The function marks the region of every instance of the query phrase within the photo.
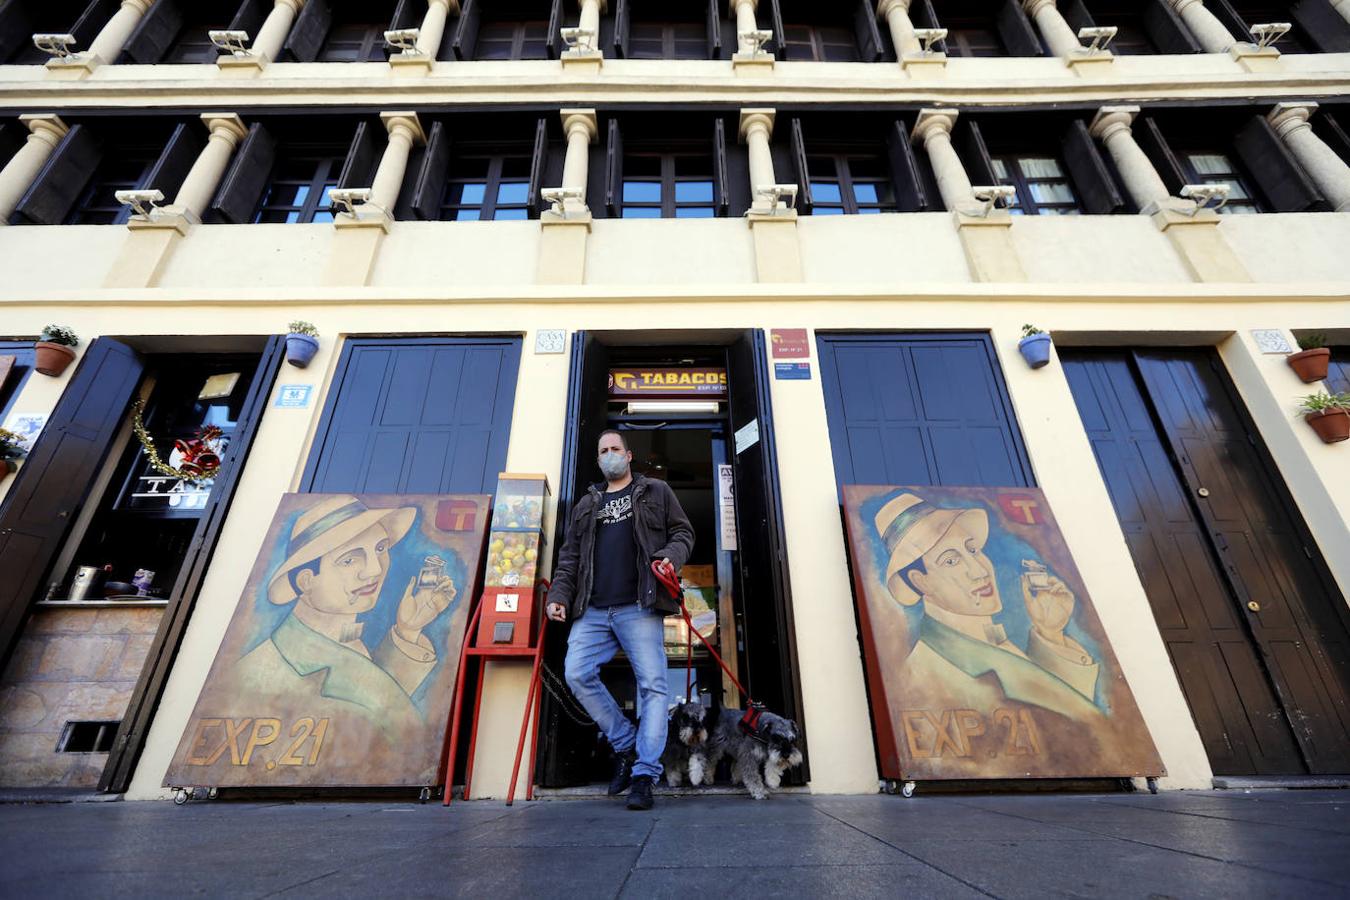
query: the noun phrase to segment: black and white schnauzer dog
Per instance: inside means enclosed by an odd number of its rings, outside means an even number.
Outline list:
[[[671,713],[667,748],[661,759],[671,786],[679,786],[687,773],[691,785],[711,784],[718,764],[724,755],[732,758],[732,783],[743,784],[754,799],[762,800],[779,787],[784,771],[802,763],[799,730],[795,722],[767,711],[760,714],[758,734],[747,734],[740,726],[742,710],[709,708],[695,702],[678,705]]]
[[[715,719],[713,710],[696,701],[678,704],[670,713],[667,743],[661,759],[669,786],[679,787],[687,777],[690,785],[712,784],[716,765],[708,766],[709,737]]]

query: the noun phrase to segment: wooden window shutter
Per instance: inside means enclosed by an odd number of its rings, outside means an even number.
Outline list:
[[[1350,22],[1335,9],[1328,0],[1299,0],[1290,7],[1289,15],[1302,29],[1318,49],[1324,52],[1350,52]]]
[[[1350,110],[1340,114],[1339,119],[1328,111],[1323,110],[1311,119],[1314,132],[1336,152],[1341,159],[1350,165]]]
[[[156,0],[142,17],[125,44],[124,53],[135,62],[141,64],[154,64],[160,61],[178,35],[184,24],[183,0]]]
[[[527,209],[530,218],[539,218],[542,200],[540,193],[544,186],[543,182],[548,166],[549,143],[548,138],[548,118],[540,117],[536,123],[528,185]]]
[[[996,26],[1002,40],[1010,56],[1042,56],[1044,52],[1038,35],[1023,9],[1019,0],[1004,0],[996,17]]]
[[[35,31],[23,0],[4,0],[0,5],[0,64],[9,61],[15,54],[31,45],[31,36]]]
[[[0,168],[7,164],[10,158],[26,143],[29,132],[20,122],[15,119],[0,121]]]
[[[427,149],[427,145],[419,145],[411,148],[392,214],[396,221],[407,221],[417,218],[414,213],[412,203],[418,179],[421,172]]]
[[[978,123],[970,118],[957,121],[954,137],[954,146],[961,158],[969,179],[974,186],[998,184],[993,168],[992,160]]]
[[[1234,148],[1276,212],[1322,211],[1329,209],[1329,205],[1263,115],[1257,114],[1234,136]]]
[[[897,211],[904,212],[920,212],[929,210],[927,194],[923,185],[917,160],[913,152],[909,131],[903,121],[897,120],[889,127],[886,140],[887,153],[895,186]]]
[[[75,49],[80,50],[87,50],[100,31],[117,11],[120,5],[119,0],[92,0],[68,32],[76,37]],[[113,62],[112,59],[104,62]]]
[[[1170,193],[1175,196],[1187,181],[1179,159],[1168,144],[1156,122],[1150,116],[1138,116],[1132,126],[1132,133],[1138,145],[1150,160]]]
[[[63,223],[103,157],[102,143],[85,125],[74,125],[57,146],[15,209],[10,219],[11,224],[30,224],[51,225]]]
[[[142,376],[143,364],[138,354],[126,345],[108,338],[98,338],[89,346],[16,479],[0,513],[0,559],[4,560],[5,577],[0,579],[0,667],[13,649],[29,608],[59,552],[70,526],[75,522],[113,440],[124,423],[126,411]]]
[[[719,117],[714,120],[712,148],[713,170],[713,199],[716,216],[723,217],[727,216],[729,203],[727,146],[725,121]]]
[[[308,0],[300,11],[285,43],[284,47],[296,61],[311,62],[317,59],[332,22],[332,16],[329,0]]]
[[[859,59],[864,62],[875,62],[881,59],[884,45],[878,27],[877,18],[872,0],[855,0],[854,23]]]
[[[630,0],[612,0],[611,5],[614,11],[613,49],[617,58],[626,58],[629,51],[629,40],[631,25],[631,13]]]
[[[163,192],[167,201],[171,202],[206,143],[200,123],[186,122],[177,125],[170,136],[163,151],[145,177],[142,188],[159,190]]]
[[[385,142],[379,133],[385,130],[382,124],[378,124],[362,120],[357,126],[338,179],[338,188],[366,188],[371,187],[375,170],[378,164]]]
[[[1084,121],[1080,119],[1074,119],[1066,131],[1062,143],[1062,151],[1065,165],[1076,187],[1084,209],[1088,213],[1101,215],[1114,213],[1126,207],[1125,201],[1117,187],[1103,158]]]
[[[786,36],[781,4],[781,0],[770,0],[769,6],[770,24],[773,35],[771,42],[765,49],[773,54],[779,59],[786,59]],[[736,46],[739,51],[739,34],[737,34]]]
[[[452,44],[452,51],[457,60],[472,60],[475,53],[482,13],[482,0],[463,0]]]
[[[1083,0],[1060,0],[1059,7],[1061,13],[1075,34],[1083,27],[1094,27],[1096,23]]]
[[[1160,53],[1167,54],[1198,53],[1203,51],[1201,46],[1167,0],[1144,0],[1143,17],[1144,28]]]
[[[431,128],[411,197],[411,211],[416,218],[431,221],[438,220],[449,172],[451,143],[450,134],[443,121],[435,121]]]
[[[1249,24],[1257,24],[1245,22],[1239,13],[1225,0],[1204,0],[1205,7],[1211,11],[1229,31],[1236,38],[1241,41],[1253,41],[1249,29]]]
[[[266,16],[273,4],[264,0],[242,0],[234,16],[229,25],[229,30],[243,30],[249,35],[250,41],[255,38]]]
[[[564,25],[563,0],[551,0],[549,22],[548,22],[545,45],[547,58],[558,59],[562,50],[560,32]],[[598,39],[593,42],[598,47]]]
[[[420,27],[428,6],[426,0],[398,0],[391,19],[388,30],[399,30]]]
[[[912,22],[916,28],[936,28],[941,27],[939,20],[931,0],[911,0],[910,13]],[[936,52],[947,53],[947,43],[945,39],[934,43],[933,48]]]
[[[211,208],[215,218],[226,223],[243,224],[252,222],[263,193],[269,181],[276,155],[277,145],[275,138],[261,123],[254,123],[241,143],[217,193]]]
[[[707,0],[706,21],[708,59],[717,59],[721,56],[722,36],[722,31],[719,7],[719,0]]]
[[[610,118],[607,124],[607,136],[605,170],[605,205],[608,216],[612,218],[622,217],[623,163],[623,144],[618,119]]]
[[[792,118],[789,124],[790,155],[795,179],[798,187],[796,208],[802,213],[809,214],[813,211],[813,197],[810,184],[809,168],[802,124],[800,118]],[[752,199],[760,185],[751,184]]]

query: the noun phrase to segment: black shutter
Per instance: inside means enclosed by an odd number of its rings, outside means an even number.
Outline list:
[[[612,0],[611,5],[614,11],[613,16],[614,25],[613,38],[613,48],[617,58],[626,58],[629,51],[629,39],[631,23],[631,9],[628,0]]]
[[[1307,176],[1263,114],[1257,115],[1238,131],[1234,138],[1234,148],[1244,164],[1258,183],[1274,211],[1282,212],[1324,211],[1330,208],[1316,186]]]
[[[21,50],[31,46],[31,36],[35,31],[25,5],[25,0],[3,0],[0,4],[0,63],[9,62],[11,58]]]
[[[542,200],[540,193],[543,188],[543,180],[548,167],[549,144],[548,139],[548,118],[540,117],[537,121],[531,159],[531,164],[528,185],[527,207],[530,218],[539,218]]]
[[[411,199],[411,209],[417,219],[434,221],[439,219],[449,172],[451,138],[448,130],[442,121],[435,121],[431,128]]]
[[[421,172],[427,149],[426,145],[414,145],[410,150],[408,159],[400,185],[397,199],[392,212],[395,221],[408,221],[416,218],[413,208],[413,199],[419,176]]]
[[[1059,9],[1068,24],[1075,34],[1081,29],[1087,27],[1094,27],[1096,23],[1083,0],[1059,0]]]
[[[11,224],[62,224],[102,159],[102,143],[85,125],[74,125],[52,153],[15,209],[10,219]]]
[[[329,0],[308,0],[301,10],[284,45],[294,59],[301,62],[311,62],[317,59],[331,25],[332,17]]]
[[[809,168],[802,124],[800,118],[792,118],[789,126],[790,156],[795,180],[797,184],[796,207],[801,213],[811,214],[813,207],[813,197],[810,185]],[[757,199],[755,192],[761,185],[751,184],[752,198]]]
[[[249,35],[250,41],[255,38],[268,12],[274,5],[267,0],[242,0],[233,18],[228,26],[229,30],[243,30]]]
[[[1077,188],[1084,210],[1091,214],[1111,214],[1126,207],[1125,200],[1119,191],[1085,123],[1080,119],[1074,119],[1061,142],[1065,165]]]
[[[556,59],[560,57],[561,49],[561,41],[560,32],[563,25],[563,0],[551,0],[550,7],[550,15],[547,29],[545,46],[547,58]],[[599,46],[598,40],[593,39],[593,46]]]
[[[1328,0],[1299,0],[1289,8],[1289,15],[1302,29],[1317,48],[1324,52],[1350,52],[1350,22],[1335,9]]]
[[[931,0],[911,0],[910,9],[911,20],[916,28],[937,28],[941,26]],[[947,44],[945,39],[935,42],[932,49],[938,52],[947,53]],[[896,48],[898,56],[900,48]]]
[[[922,212],[929,208],[927,196],[921,179],[917,161],[914,155],[909,132],[903,121],[897,120],[889,127],[887,135],[887,151],[895,187],[897,212]]]
[[[264,190],[268,184],[275,159],[277,146],[276,140],[261,123],[255,123],[250,128],[235,154],[233,162],[223,179],[211,208],[216,219],[233,224],[243,224],[252,222]]]
[[[1314,132],[1326,142],[1331,148],[1346,164],[1350,166],[1350,135],[1342,123],[1350,123],[1350,109],[1345,113],[1340,113],[1344,118],[1340,121],[1328,111],[1324,109],[1312,119]]]
[[[151,168],[141,185],[142,189],[157,189],[164,193],[166,200],[172,200],[206,143],[200,123],[179,123],[174,129],[163,151]]]
[[[378,132],[385,130],[369,121],[362,121],[357,126],[338,179],[338,188],[370,188],[383,148]]]
[[[605,205],[608,217],[620,218],[622,213],[623,167],[623,142],[617,118],[610,118],[607,124],[607,144],[605,164]]]
[[[716,59],[720,57],[722,41],[721,34],[721,22],[719,10],[719,0],[707,0],[706,22],[708,59]]]
[[[719,117],[714,122],[714,129],[712,147],[713,173],[713,199],[716,216],[723,217],[727,216],[729,201],[727,147],[725,121]]]
[[[773,32],[773,36],[770,46],[766,47],[767,51],[774,53],[777,59],[786,59],[786,36],[781,4],[781,0],[770,0],[769,6],[770,20],[770,25]],[[737,32],[737,48],[739,51],[739,36]]]
[[[954,143],[972,184],[978,186],[999,184],[993,169],[992,160],[978,123],[968,118],[957,122],[954,138]]]
[[[1253,40],[1249,30],[1250,24],[1260,24],[1245,22],[1239,13],[1225,0],[1204,0],[1204,6],[1213,13],[1235,38],[1244,42],[1249,42]]]
[[[15,119],[0,121],[0,167],[4,166],[15,153],[26,143],[29,132],[20,122]]]
[[[421,27],[420,26],[428,7],[426,0],[398,0],[388,27],[390,31]]]
[[[68,32],[76,38],[75,48],[82,51],[87,50],[109,19],[118,11],[120,0],[92,0]],[[112,59],[104,62],[113,62]]]
[[[1175,196],[1187,181],[1179,159],[1167,143],[1161,131],[1154,120],[1147,116],[1138,116],[1132,125],[1132,133],[1135,141],[1152,163],[1170,194]]]
[[[27,613],[55,561],[72,523],[76,520],[114,438],[123,425],[127,408],[141,378],[143,364],[138,354],[123,343],[100,337],[90,345],[21,469],[0,513],[0,598],[0,669],[11,653]]]
[[[178,35],[184,24],[184,16],[181,4],[185,0],[156,0],[143,15],[124,46],[124,52],[135,63],[154,64],[160,61]]]
[[[1010,56],[1042,56],[1044,52],[1037,33],[1024,11],[1019,0],[1004,0],[996,17],[996,26],[1002,40]]]
[[[1201,46],[1167,0],[1144,0],[1143,23],[1146,31],[1159,53],[1166,54],[1199,53],[1203,51]]]
[[[482,0],[463,0],[452,44],[452,50],[457,60],[472,60],[475,53],[482,13]]]
[[[875,62],[881,59],[883,45],[872,0],[855,0],[854,25],[860,62]]]

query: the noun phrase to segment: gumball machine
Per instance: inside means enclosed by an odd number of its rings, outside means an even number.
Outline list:
[[[543,517],[549,490],[546,475],[502,473],[499,477],[487,547],[482,613],[478,625],[476,645],[480,647],[533,647],[540,622],[535,610],[537,571],[543,552]]]

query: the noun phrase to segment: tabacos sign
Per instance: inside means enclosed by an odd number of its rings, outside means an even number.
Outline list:
[[[686,398],[715,399],[725,398],[727,391],[726,369],[715,368],[649,367],[637,366],[610,369],[608,380],[608,395],[614,399],[682,399]]]

